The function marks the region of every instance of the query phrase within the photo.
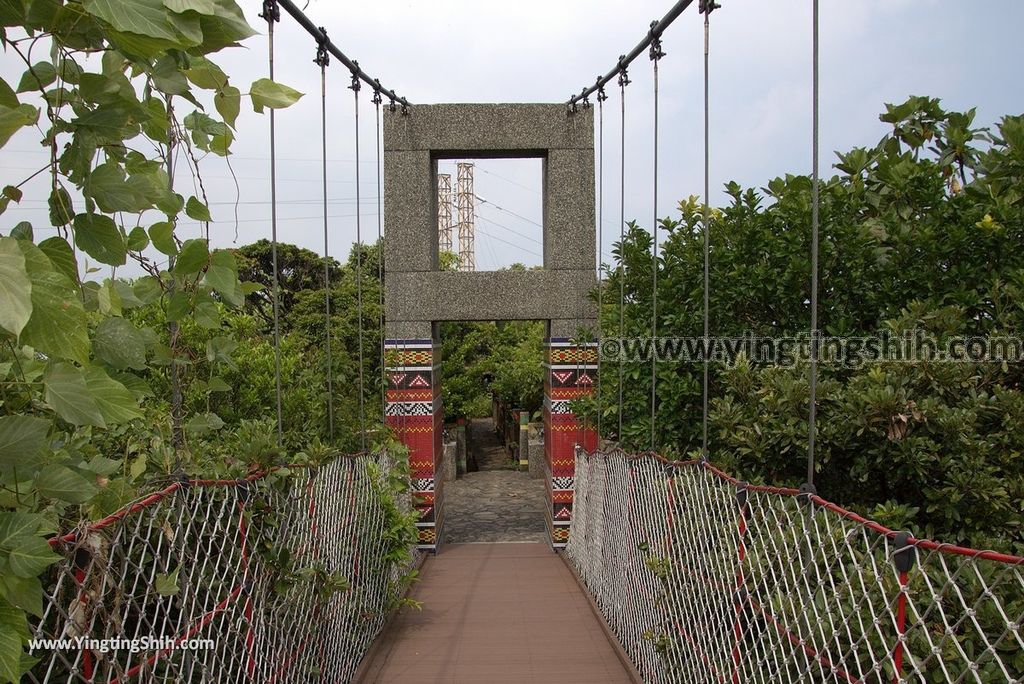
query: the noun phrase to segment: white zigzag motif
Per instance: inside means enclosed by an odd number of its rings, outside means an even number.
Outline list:
[[[552,477],[552,488],[558,490],[571,490],[573,487],[573,477]]]

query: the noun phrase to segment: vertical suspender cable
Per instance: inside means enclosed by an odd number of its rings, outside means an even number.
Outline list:
[[[379,378],[381,385],[381,416],[382,424],[386,423],[386,383],[385,360],[385,336],[384,297],[384,248],[382,222],[381,132],[381,109],[382,97],[379,89],[374,89],[373,102],[375,108],[376,134],[375,132],[376,162],[377,213],[378,271],[379,295],[380,371]]]
[[[704,191],[703,226],[703,343],[705,354],[703,361],[702,400],[702,456],[708,458],[709,398],[710,326],[710,194],[709,168],[710,164],[709,141],[709,55],[710,13],[718,7],[713,1],[704,0],[701,4],[701,11],[704,15]]]
[[[279,446],[283,441],[283,424],[281,371],[279,309],[279,270],[278,261],[276,187],[276,146],[275,109],[269,108],[270,126],[270,165],[272,253],[272,295],[275,362],[275,381],[277,428],[277,439]],[[268,23],[269,49],[269,76],[272,81],[274,77],[274,24],[280,18],[279,9],[275,0],[265,0],[263,16]]]
[[[366,451],[365,399],[363,337],[362,269],[361,210],[361,205],[359,126],[359,98],[360,82],[357,74],[353,71],[351,86],[354,94],[355,164],[356,228],[356,281],[358,332],[358,371],[360,436],[361,450]]]
[[[329,438],[333,441],[334,437],[333,374],[331,308],[331,284],[329,238],[328,209],[327,150],[326,82],[326,68],[329,63],[329,55],[326,49],[326,31],[321,27],[325,40],[319,41],[315,62],[321,69],[321,97],[322,163],[323,227],[324,261],[325,312],[326,338],[325,342],[326,364],[326,378],[328,429]]]
[[[598,279],[598,339],[601,339],[603,315],[603,288],[604,284],[603,253],[603,206],[604,148],[603,102],[608,98],[602,85],[598,90],[596,98],[598,103],[598,148],[599,154],[598,177],[598,232],[597,255]],[[600,448],[603,418],[603,401],[601,383],[602,373],[599,366],[596,380],[597,408],[597,422],[598,448]],[[596,361],[600,365],[600,355]]]
[[[625,87],[630,83],[627,72],[624,67],[620,72],[617,83],[620,87],[621,111],[620,185],[620,256],[619,279],[619,333],[620,345],[625,336],[624,323],[625,266],[623,259],[624,255],[625,231],[625,105]],[[623,437],[623,394],[624,372],[624,357],[620,348],[618,375],[618,428],[617,439],[621,444]]]
[[[665,54],[662,49],[660,38],[654,37],[650,47],[650,57],[653,63],[653,107],[654,111],[653,196],[652,249],[652,277],[651,350],[651,403],[650,450],[654,451],[656,447],[656,410],[657,356],[657,329],[658,245],[658,154],[659,112],[658,65],[660,60]],[[658,23],[653,21],[652,29]]]
[[[819,343],[818,318],[818,283],[819,223],[820,219],[819,206],[820,198],[819,185],[819,0],[812,0],[812,175],[812,216],[811,239],[811,355],[809,373],[809,407],[808,430],[807,485],[813,486],[815,471],[816,407]]]

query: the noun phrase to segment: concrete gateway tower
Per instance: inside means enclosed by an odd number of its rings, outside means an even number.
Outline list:
[[[547,320],[547,363],[545,369],[545,467],[550,496],[549,527],[554,545],[565,545],[571,516],[575,443],[594,448],[598,435],[582,426],[569,410],[569,401],[593,390],[597,369],[596,342],[583,346],[569,342],[583,326],[596,332],[596,308],[587,296],[596,283],[593,113],[588,107],[568,117],[565,104],[418,104],[384,114],[384,178],[387,404],[387,421],[408,447],[415,502],[420,514],[420,545],[432,549],[439,541],[444,515],[441,475],[443,409],[440,391],[438,322],[447,321]],[[543,269],[529,271],[459,272],[438,270],[437,160],[441,159],[542,158],[543,162]]]

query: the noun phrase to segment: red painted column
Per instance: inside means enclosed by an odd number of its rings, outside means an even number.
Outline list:
[[[431,339],[411,339],[407,340],[385,340],[387,386],[386,393],[386,422],[401,442],[408,448],[413,504],[420,516],[417,525],[419,535],[418,542],[421,549],[436,550],[443,517],[443,498],[440,460],[443,456],[443,409],[440,397],[436,360],[438,350]]]
[[[545,454],[550,505],[548,521],[553,547],[558,548],[564,547],[568,539],[572,511],[575,464],[575,448],[578,444],[587,450],[596,449],[599,437],[593,426],[583,424],[572,411],[570,402],[593,392],[596,384],[597,370],[597,343],[574,344],[566,338],[552,338],[548,340],[546,356],[544,394]]]

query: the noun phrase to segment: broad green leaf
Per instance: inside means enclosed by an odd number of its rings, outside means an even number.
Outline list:
[[[42,617],[42,588],[38,577],[23,578],[12,573],[0,572],[0,592],[9,603],[38,617]]]
[[[133,324],[121,317],[112,317],[102,321],[95,330],[92,343],[94,354],[105,363],[119,370],[129,369],[144,370],[146,366],[146,345],[140,332]]]
[[[19,637],[26,640],[31,637],[31,633],[25,613],[4,600],[0,598],[0,626],[14,630]]]
[[[133,137],[132,131],[137,132],[139,127],[132,128],[131,123],[134,114],[126,107],[118,104],[111,104],[100,106],[72,121],[72,125],[77,134],[85,133],[89,134],[99,143],[119,144],[126,138]]]
[[[222,419],[214,413],[198,414],[191,419],[186,425],[187,431],[196,436],[201,436],[222,428],[224,424]]]
[[[216,329],[220,327],[221,323],[220,312],[215,303],[211,302],[200,302],[195,308],[193,315],[195,322],[202,327],[208,329]]]
[[[177,582],[180,566],[172,572],[168,574],[161,573],[157,573],[155,577],[155,587],[158,594],[162,596],[170,596],[178,594],[180,590]]]
[[[123,312],[122,302],[119,293],[108,278],[100,287],[97,292],[97,303],[99,312],[106,316],[121,316]]]
[[[238,342],[229,337],[217,337],[208,341],[206,347],[207,360],[212,363],[217,362],[224,363],[230,366],[234,365],[231,355],[238,346]]]
[[[3,188],[2,196],[14,202],[20,202],[23,196],[23,192],[15,186],[8,185]]]
[[[36,487],[43,496],[73,504],[79,504],[87,501],[96,493],[97,488],[94,482],[77,472],[65,466],[57,464],[53,464],[43,468],[37,477],[35,483]]]
[[[205,239],[198,238],[198,239],[187,240],[182,246],[173,270],[176,275],[186,276],[196,274],[206,266],[209,258],[208,246]]]
[[[10,237],[11,237],[21,240],[26,240],[30,242],[34,242],[34,234],[31,223],[23,221],[15,225],[15,227],[11,230]]]
[[[73,203],[69,194],[63,187],[59,187],[51,191],[48,202],[50,222],[54,226],[63,226],[71,223],[74,217],[74,208]]]
[[[237,266],[233,254],[225,250],[219,250],[212,255],[211,263],[204,277],[204,282],[216,290],[228,304],[235,307],[240,306],[244,303],[244,297],[237,274]]]
[[[135,296],[145,305],[149,304],[157,300],[161,296],[162,292],[159,280],[153,276],[146,276],[136,280],[133,288]]]
[[[150,239],[145,229],[141,226],[137,226],[129,233],[126,246],[129,251],[137,252],[145,250],[150,245]]]
[[[179,67],[177,62],[173,56],[166,54],[157,59],[151,71],[154,85],[161,91],[170,95],[189,96],[190,87],[183,71]],[[195,27],[198,31],[198,21]],[[190,40],[190,44],[196,44]]]
[[[174,42],[178,40],[178,36],[172,25],[162,0],[135,0],[126,3],[119,0],[83,0],[82,5],[87,12],[105,21],[118,31],[136,34],[145,37],[162,39]]]
[[[11,551],[8,558],[10,570],[19,577],[28,578],[34,577],[40,574],[51,564],[60,559],[60,556],[53,552],[46,540],[41,537],[32,535],[22,538],[15,549]],[[36,479],[37,487],[39,482],[48,472],[45,468]]]
[[[21,344],[28,345],[49,356],[74,360],[84,364],[88,361],[90,345],[88,334],[86,315],[78,288],[65,276],[56,269],[40,248],[22,240],[19,245],[25,257],[26,268],[32,283],[32,314],[19,339]]]
[[[0,106],[11,108],[15,108],[19,107],[20,103],[15,92],[11,87],[4,79],[0,78]]]
[[[21,415],[0,416],[0,468],[6,473],[12,472],[14,468],[18,468],[18,478],[32,477],[39,453],[46,446],[48,432],[51,425],[50,421],[40,418]]]
[[[125,309],[137,308],[145,305],[136,295],[132,283],[127,281],[119,279],[112,281],[115,290],[120,298],[122,307]]]
[[[111,217],[101,214],[80,214],[75,217],[74,224],[76,245],[81,249],[101,263],[116,266],[125,265],[127,257],[127,249],[123,236]]]
[[[241,101],[241,94],[238,88],[228,85],[214,95],[214,105],[226,124],[232,128],[235,128],[235,124],[240,111]]]
[[[132,213],[138,213],[153,207],[153,202],[147,195],[148,188],[141,186],[139,182],[128,182],[124,170],[118,162],[110,161],[96,167],[90,175],[84,191],[94,199],[101,210],[110,213],[121,211]]]
[[[138,402],[146,398],[154,396],[154,393],[146,381],[139,377],[130,373],[117,373],[115,379],[129,390]]]
[[[167,320],[172,322],[182,320],[190,312],[190,300],[187,294],[181,291],[176,291],[170,297],[167,304],[165,313]]]
[[[200,14],[209,15],[216,15],[218,11],[217,4],[211,0],[163,0],[163,5],[175,13],[183,13],[187,11],[194,11]]]
[[[213,221],[210,212],[206,205],[194,196],[191,196],[188,200],[185,207],[186,213],[189,217],[197,221],[206,222]]]
[[[22,680],[21,661],[23,652],[22,643],[22,638],[13,627],[0,623],[0,682],[18,682]],[[23,612],[18,609],[17,613],[24,616]]]
[[[11,136],[23,127],[33,125],[38,121],[39,113],[39,109],[30,105],[25,104],[21,104],[16,107],[9,107],[0,105],[0,147],[2,147],[7,143]]]
[[[219,91],[228,85],[228,77],[219,66],[204,57],[197,56],[192,58],[190,68],[184,73],[192,83],[201,88],[209,90]]]
[[[32,309],[32,287],[26,267],[24,255],[15,238],[0,237],[0,326],[15,336],[19,336],[31,317]]]
[[[85,374],[86,384],[96,400],[105,422],[109,425],[116,425],[140,418],[144,415],[138,407],[138,402],[134,394],[123,385],[110,377],[106,372],[99,368],[94,367],[87,370]]]
[[[226,392],[231,390],[230,385],[217,375],[210,378],[208,385],[208,391],[213,392]]]
[[[38,62],[30,69],[26,69],[20,80],[18,88],[18,93],[23,93],[42,90],[56,81],[57,73],[53,64],[49,62]]]
[[[304,94],[289,87],[266,78],[262,78],[253,82],[250,91],[250,95],[255,113],[262,113],[265,107],[276,109],[286,108],[299,100]]]
[[[173,231],[174,227],[172,223],[168,222],[159,222],[151,226],[149,230],[149,236],[154,246],[162,253],[168,256],[175,256],[178,252],[177,245],[174,240]]]
[[[224,47],[237,44],[241,41],[252,36],[256,33],[246,20],[239,6],[232,0],[211,0],[217,7],[216,16],[201,15],[200,19],[203,36],[203,41],[198,50],[206,54],[218,51]]]
[[[52,365],[44,378],[45,388],[45,401],[66,421],[74,425],[92,425],[100,427],[107,427],[97,399],[87,385],[84,372],[68,363],[59,362]]]
[[[44,519],[42,515],[11,511],[0,512],[0,550],[9,552],[16,547],[20,538],[27,536],[34,535],[39,531]]]
[[[73,283],[78,283],[80,279],[77,260],[71,247],[65,239],[58,236],[54,236],[39,243],[38,247],[49,259],[55,269],[64,275]]]

